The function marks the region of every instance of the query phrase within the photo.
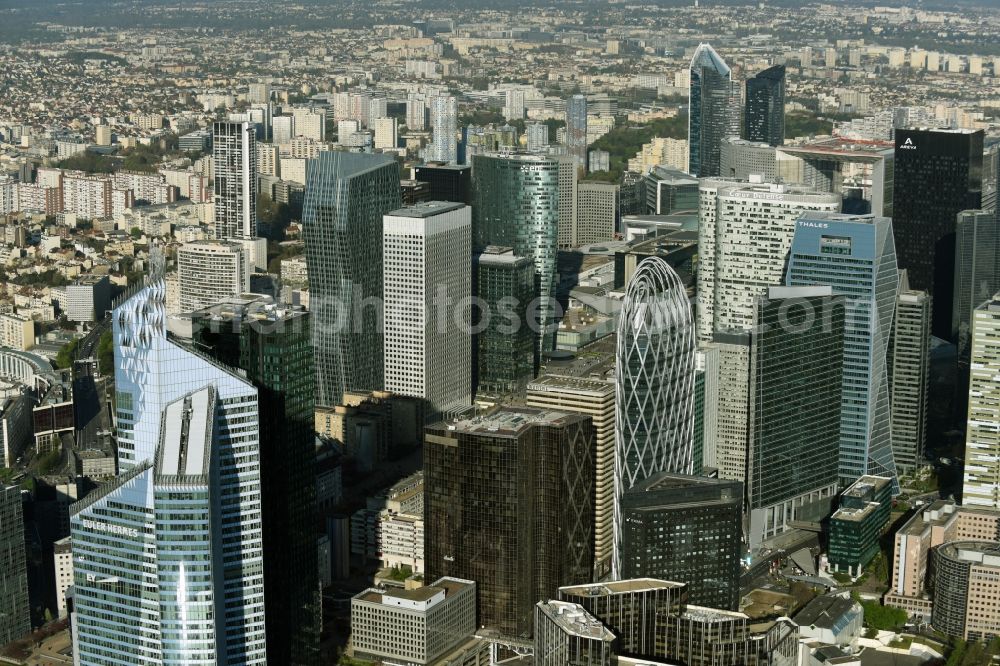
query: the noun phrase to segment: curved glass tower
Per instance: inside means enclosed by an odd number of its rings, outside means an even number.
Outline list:
[[[722,139],[734,133],[733,122],[734,118],[733,93],[730,68],[709,44],[701,44],[693,56],[690,68],[689,109],[689,174],[701,177],[716,177],[720,175]]]
[[[616,359],[615,490],[613,575],[617,580],[621,572],[622,517],[621,502],[624,493],[635,484],[661,472],[690,474],[692,470],[692,441],[694,420],[695,336],[692,312],[685,288],[674,270],[661,258],[651,257],[641,262],[628,285],[618,324]]]

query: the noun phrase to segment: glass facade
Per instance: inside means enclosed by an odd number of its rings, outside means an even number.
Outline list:
[[[797,224],[789,256],[786,284],[793,286],[826,285],[833,287],[833,293],[846,297],[840,456],[839,472],[841,485],[846,487],[864,474],[886,475],[895,479],[896,469],[892,452],[887,355],[897,296],[898,278],[891,220],[882,217],[828,214],[803,216]]]
[[[648,257],[640,263],[627,287],[618,325],[615,374],[616,392],[616,437],[613,577],[620,577],[623,522],[620,503],[625,492],[637,483],[659,472],[690,473],[692,469],[692,445],[694,421],[695,338],[691,307],[684,287],[674,270],[659,257]]]
[[[891,479],[883,477],[864,476],[841,495],[839,509],[830,517],[829,538],[827,551],[829,564],[836,571],[847,571],[856,577],[862,570],[879,552],[879,540],[890,519],[892,504],[892,486]]]
[[[746,80],[746,94],[744,110],[743,138],[749,141],[766,143],[772,146],[782,146],[784,139],[785,90],[785,77],[786,71],[784,65],[776,65]]]
[[[515,255],[528,257],[534,265],[538,300],[537,317],[546,329],[540,340],[541,349],[551,349],[554,345],[556,267],[560,202],[560,159],[534,155],[475,155],[473,163],[473,248],[480,251],[491,245],[512,247]]]
[[[316,375],[316,404],[327,406],[340,405],[345,391],[369,391],[383,389],[383,340],[381,322],[383,289],[382,222],[383,215],[401,207],[399,169],[394,159],[385,155],[338,152],[322,152],[310,163],[303,209],[303,230],[310,287],[310,309],[313,314],[313,341]]]
[[[31,631],[28,590],[24,525],[22,510],[21,489],[17,486],[6,487],[0,484],[0,610],[0,645],[4,645],[25,635]]]
[[[960,360],[967,362],[971,337],[971,321],[973,311],[984,302],[989,301],[1000,288],[1000,230],[997,223],[996,212],[992,210],[968,210],[958,213],[956,223],[956,238],[954,299],[951,326],[952,339],[957,343]]]
[[[903,270],[897,304],[892,339],[890,383],[890,408],[893,457],[899,473],[904,475],[926,464],[925,450],[928,414],[930,354],[930,330],[931,302],[926,292],[909,290]]]
[[[536,295],[534,266],[528,258],[517,256],[503,248],[490,247],[478,256],[476,263],[477,294],[484,308],[489,311],[481,316],[488,319],[477,336],[478,393],[510,395],[523,393],[526,385],[536,374],[539,363],[536,353],[535,336],[529,327],[525,325],[529,305]],[[511,323],[515,317],[520,323],[512,330]]]
[[[689,114],[689,174],[700,177],[716,177],[720,175],[722,139],[732,134],[733,116],[733,94],[730,68],[709,44],[700,44],[694,55],[690,67]]]

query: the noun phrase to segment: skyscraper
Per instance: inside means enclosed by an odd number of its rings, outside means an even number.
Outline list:
[[[345,391],[367,391],[383,389],[383,337],[381,325],[383,282],[382,217],[401,206],[398,165],[390,156],[324,151],[311,165],[304,201],[303,228],[310,285],[310,309],[313,314],[313,333],[317,386],[317,404],[328,406],[340,404]]]
[[[439,96],[431,99],[430,104],[430,120],[432,132],[432,143],[428,146],[427,161],[438,161],[453,164],[457,163],[458,159],[457,118],[457,101],[455,97],[449,96]]]
[[[952,338],[957,344],[960,359],[967,361],[971,332],[972,313],[978,306],[987,301],[1000,289],[1000,230],[997,225],[996,211],[990,210],[966,210],[957,214],[956,227],[955,268],[953,309],[951,317],[951,328]]]
[[[162,260],[154,253],[153,275],[146,285],[114,310],[112,318],[115,347],[119,479],[77,504],[71,517],[75,595],[74,631],[80,664],[265,664],[264,597],[257,390],[248,381],[166,338]]]
[[[733,123],[733,93],[730,68],[709,44],[701,44],[695,52],[690,65],[689,109],[689,174],[700,177],[715,177],[720,175],[721,142],[723,138],[730,135]]]
[[[232,300],[192,314],[193,345],[228,366],[242,369],[259,393],[262,530],[264,564],[265,618],[268,662],[304,665],[317,663],[321,614],[315,540],[316,492],[315,436],[313,430],[315,387],[309,313],[301,309],[275,305],[265,297],[245,300]]]
[[[739,482],[692,476],[662,473],[643,480],[624,493],[622,510],[625,527],[623,535],[623,578],[669,578],[687,585],[690,603],[735,611],[739,603],[739,581],[741,570],[743,485]]]
[[[675,271],[662,259],[651,257],[641,262],[627,287],[618,325],[616,357],[616,437],[613,577],[620,577],[622,569],[622,537],[624,528],[621,503],[625,492],[637,483],[659,472],[688,473],[692,470],[692,444],[694,417],[695,342],[691,308],[685,289]]]
[[[251,270],[244,246],[238,243],[225,241],[204,241],[187,242],[177,249],[177,273],[179,289],[179,304],[182,312],[189,312],[206,307],[224,299],[236,297],[249,291],[249,283]]]
[[[577,167],[586,168],[587,160],[587,99],[585,95],[579,94],[570,97],[566,103],[566,142],[568,153],[573,157]]]
[[[588,181],[579,183],[577,187],[576,225],[574,231],[573,247],[611,241],[617,229],[620,189],[617,184]]]
[[[591,418],[578,414],[523,408],[502,410],[471,420],[428,426],[424,448],[426,577],[432,580],[442,576],[461,576],[476,581],[479,597],[479,626],[497,630],[503,635],[523,636],[531,634],[534,605],[539,599],[552,598],[564,582],[591,580],[593,563],[594,434]]]
[[[471,167],[466,165],[452,165],[434,164],[432,165],[422,165],[414,167],[415,180],[430,184],[429,201],[445,201],[470,204],[471,188]]]
[[[1000,384],[995,380],[1000,371],[1000,293],[974,310],[972,321],[971,366],[963,493],[962,502],[964,506],[1000,509],[1000,401]]]
[[[557,241],[560,211],[560,162],[557,158],[538,155],[476,155],[474,159],[473,200],[473,247],[480,251],[490,245],[511,247],[515,255],[528,257],[534,265],[539,305],[537,310],[540,335],[540,350],[554,347],[553,325],[555,318],[554,302],[556,277]]]
[[[573,247],[577,238],[577,210],[578,170],[575,158],[571,155],[559,155],[554,157],[559,163],[558,176],[559,195],[558,200],[558,221],[557,240],[559,248],[566,248]]]
[[[983,154],[983,130],[896,129],[895,134],[895,183],[893,219],[900,268],[908,270],[911,286],[915,289],[928,291],[932,297],[932,334],[950,340],[953,308],[956,240],[955,235],[956,217],[960,211],[977,209],[981,206]]]
[[[835,293],[846,297],[846,326],[844,350],[840,458],[839,473],[842,485],[848,485],[864,474],[896,477],[896,469],[892,454],[887,355],[897,296],[898,277],[891,222],[888,218],[839,214],[811,214],[798,221],[789,256],[786,283],[790,286],[831,285]]]
[[[890,406],[893,457],[899,474],[911,473],[924,464],[928,411],[930,355],[930,328],[931,306],[930,299],[926,292],[910,290],[906,271],[901,271],[899,292],[891,341]]]
[[[767,143],[772,146],[782,146],[784,139],[785,90],[785,65],[775,65],[746,80],[746,95],[744,113],[743,138],[750,141]]]
[[[3,611],[0,615],[0,645],[5,645],[31,632],[31,626],[26,559],[24,521],[23,522],[21,491],[18,486],[5,486],[0,483],[0,607]]]
[[[224,240],[239,238],[252,238],[256,236],[256,201],[257,179],[255,126],[249,122],[238,122],[216,121],[213,126],[214,204],[215,235],[217,239]]]
[[[460,308],[471,296],[471,210],[461,203],[429,202],[397,210],[385,215],[383,223],[384,281],[385,389],[398,394],[423,398],[432,417],[453,410],[465,410],[472,402],[471,343],[469,333],[473,325],[471,312],[464,313],[466,325],[462,325]],[[447,303],[438,303],[439,295],[447,296]]]
[[[829,286],[814,287],[773,287],[756,299],[755,324],[751,333],[748,444],[746,459],[746,506],[750,550],[756,550],[763,541],[787,531],[792,520],[820,521],[827,515],[837,491],[845,334],[845,298],[834,294]]]

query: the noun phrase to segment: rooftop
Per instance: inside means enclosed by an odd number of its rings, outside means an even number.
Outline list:
[[[438,215],[447,212],[460,209],[466,207],[462,203],[438,201],[429,201],[427,202],[419,202],[413,205],[398,209],[387,214],[390,216],[398,217],[417,218],[422,219]]]
[[[486,434],[494,436],[516,436],[532,426],[539,425],[560,426],[581,418],[579,414],[548,410],[517,407],[519,408],[503,408],[488,414],[471,418],[446,422],[447,430],[475,434]]]
[[[852,599],[833,595],[822,595],[815,598],[807,604],[795,615],[794,620],[799,626],[813,626],[824,629],[831,629],[841,617],[855,609],[855,603]]]
[[[679,590],[687,587],[684,583],[648,578],[638,578],[629,580],[611,581],[602,583],[560,587],[559,591],[568,595],[593,597],[664,589],[672,589]]]
[[[610,643],[616,639],[615,634],[601,622],[577,604],[566,602],[550,600],[551,601],[540,601],[536,607],[552,622],[571,635],[583,638],[594,639]]]

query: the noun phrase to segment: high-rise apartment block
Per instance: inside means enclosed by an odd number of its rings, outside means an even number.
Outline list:
[[[968,413],[964,477],[962,496],[963,505],[970,507],[985,507],[1000,511],[1000,414],[1000,383],[996,380],[1000,371],[1000,293],[975,309],[972,318],[972,334]]]
[[[190,312],[207,307],[224,299],[236,297],[249,291],[250,264],[244,246],[237,242],[204,240],[185,243],[177,251],[177,269],[179,289],[179,304],[182,312]]]
[[[838,214],[806,214],[798,221],[789,256],[786,283],[791,286],[827,285],[833,286],[833,293],[846,297],[846,326],[844,342],[840,456],[839,473],[842,485],[847,485],[865,474],[896,477],[896,467],[893,459],[889,395],[888,354],[897,296],[898,276],[891,221],[887,218]]]
[[[426,429],[424,457],[427,577],[457,576],[476,581],[479,597],[479,626],[495,629],[504,635],[530,635],[536,601],[554,597],[559,587],[569,581],[589,581],[593,573],[594,481],[594,433],[591,418],[577,414],[524,408],[506,409],[470,420],[435,424]]]
[[[431,99],[430,104],[430,120],[433,137],[432,143],[428,146],[427,161],[438,161],[453,164],[458,163],[457,112],[457,98],[450,96],[438,96]]]
[[[241,238],[252,238],[257,235],[256,224],[257,159],[255,130],[252,123],[217,121],[213,126],[214,202],[215,238],[222,240]]]
[[[573,157],[578,168],[585,168],[587,163],[587,99],[585,95],[577,94],[569,98],[566,103],[566,144],[568,153]]]
[[[622,578],[669,578],[687,584],[689,602],[704,606],[734,610],[739,604],[739,579],[741,570],[743,485],[739,482],[664,473],[647,478],[626,491],[622,499],[624,529],[622,547]]]
[[[461,203],[429,202],[393,211],[383,218],[384,300],[383,322],[385,341],[384,377],[386,391],[425,399],[430,417],[467,408],[471,404],[472,392],[471,343],[469,333],[473,325],[471,312],[463,314],[459,309],[471,296],[471,209]]]
[[[21,490],[18,486],[5,486],[0,483],[0,607],[3,611],[0,615],[0,644],[5,645],[29,633],[31,628],[25,541],[25,529],[23,520]]]
[[[315,160],[309,173],[303,212],[303,231],[310,284],[310,309],[313,314],[313,338],[317,384],[316,404],[330,406],[339,404],[346,391],[383,389],[383,337],[380,325],[383,279],[382,216],[401,206],[398,165],[390,156],[325,151]]]
[[[775,65],[746,80],[746,94],[744,110],[743,136],[747,141],[762,142],[774,146],[780,146],[784,143],[785,99],[785,65]]]
[[[950,339],[953,308],[956,244],[955,229],[956,216],[962,211],[979,209],[981,203],[983,155],[983,130],[896,129],[895,134],[895,181],[893,224],[900,268],[907,269],[912,288],[928,291],[932,297],[933,310],[932,333],[944,339]]]
[[[74,639],[80,664],[265,664],[266,658],[257,389],[246,380],[166,338],[165,289],[155,254],[153,274],[146,286],[116,308],[112,317],[116,356],[118,454],[121,477],[74,506],[72,524],[75,597]]]
[[[659,257],[650,257],[641,262],[627,287],[618,325],[616,352],[615,463],[615,499],[613,576],[621,577],[625,523],[622,511],[622,497],[632,486],[660,472],[687,473],[692,472],[692,446],[694,419],[695,343],[691,308],[686,291],[675,271]]]

